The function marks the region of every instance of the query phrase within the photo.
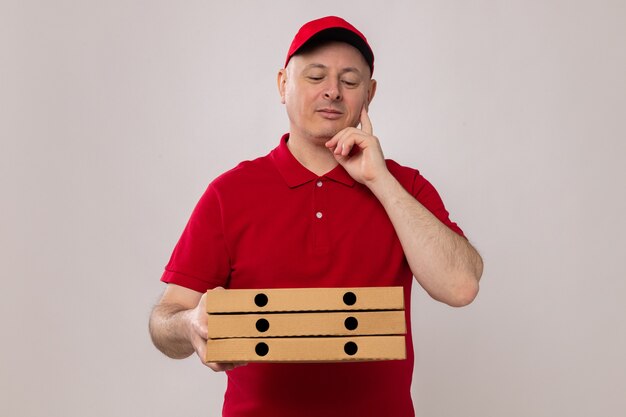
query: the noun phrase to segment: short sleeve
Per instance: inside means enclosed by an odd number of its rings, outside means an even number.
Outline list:
[[[465,237],[464,233],[456,223],[450,220],[450,217],[439,194],[432,184],[427,180],[416,170],[415,171],[411,193],[411,194],[436,217],[449,228],[461,236]]]
[[[386,160],[387,167],[394,176],[411,195],[425,207],[446,226],[461,236],[465,237],[464,233],[458,225],[450,220],[450,217],[439,194],[432,184],[421,175],[419,171],[413,168],[403,166],[392,160]]]
[[[221,208],[219,197],[214,187],[210,185],[197,204],[174,250],[162,276],[161,281],[178,285],[200,292],[219,286],[226,286],[230,273],[230,262],[225,243],[222,221]]]

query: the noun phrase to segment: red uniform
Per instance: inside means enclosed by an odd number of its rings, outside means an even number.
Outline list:
[[[340,166],[320,177],[303,167],[287,149],[285,134],[279,146],[266,156],[242,163],[213,181],[197,205],[167,265],[161,280],[202,292],[220,285],[226,288],[268,288],[386,286],[404,286],[407,320],[407,361],[393,361],[310,364],[251,364],[229,371],[223,413],[227,417],[252,416],[343,416],[414,416],[410,391],[413,366],[413,349],[410,328],[410,297],[413,278],[396,233],[383,207],[367,187],[357,182]],[[388,160],[387,167],[404,188],[446,225],[462,236],[460,228],[449,220],[448,214],[435,188],[416,171]]]

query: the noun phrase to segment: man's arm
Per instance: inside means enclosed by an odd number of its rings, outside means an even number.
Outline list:
[[[207,316],[205,304],[206,295],[174,284],[168,284],[160,300],[154,308],[150,316],[149,329],[152,340],[155,346],[166,355],[175,359],[186,358],[195,352],[203,363],[215,371],[223,371],[232,369],[240,364],[224,363],[204,363],[207,338]]]
[[[372,133],[372,125],[364,107],[361,114],[361,129],[346,127],[325,144],[333,153],[336,159],[354,179],[368,187],[380,201],[392,222],[403,248],[412,272],[422,287],[435,299],[453,306],[463,306],[471,303],[478,291],[478,283],[482,274],[483,266],[481,257],[466,239],[453,232],[404,189],[387,168],[379,141]]]
[[[465,238],[452,231],[404,189],[402,185],[390,174],[379,177],[376,181],[367,184],[382,204],[394,226],[414,276],[431,297],[452,306],[464,306],[472,302],[478,292],[478,283],[482,274],[483,265],[481,257]]]

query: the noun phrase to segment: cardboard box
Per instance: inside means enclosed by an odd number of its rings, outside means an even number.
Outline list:
[[[406,359],[405,322],[403,287],[359,287],[355,288],[320,288],[233,290],[216,290],[207,292],[206,305],[208,316],[208,338],[205,361],[210,362],[314,362]]]
[[[397,360],[406,359],[406,345],[404,336],[362,336],[358,337],[321,337],[269,338],[263,339],[253,338],[209,339],[207,343],[206,362],[312,362],[382,360]]]
[[[364,311],[316,313],[280,313],[258,314],[208,314],[208,338],[264,337],[317,336],[368,335],[398,335],[406,333],[405,318],[405,312],[401,310],[395,311]]]
[[[363,310],[404,310],[403,287],[359,287],[357,288],[309,288],[287,289],[267,289],[251,290],[247,289],[213,290],[207,292],[206,303],[207,313],[275,312],[288,311],[340,311]]]

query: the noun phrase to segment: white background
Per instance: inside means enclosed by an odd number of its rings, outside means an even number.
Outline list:
[[[452,216],[483,255],[486,266],[478,299],[468,307],[456,310],[429,299],[421,288],[415,288],[413,317],[416,360],[413,393],[417,416],[622,416],[626,407],[626,275],[624,246],[626,199],[626,3],[622,1],[293,1],[60,1],[4,0],[0,3],[0,239],[1,273],[0,416],[219,416],[226,377],[202,366],[196,358],[169,361],[151,346],[147,330],[148,314],[164,287],[158,278],[196,202],[212,178],[243,160],[268,153],[288,127],[274,81],[293,35],[304,21],[330,14],[342,15],[366,34],[375,50],[378,92],[369,113],[387,157],[417,168],[438,188]]]

